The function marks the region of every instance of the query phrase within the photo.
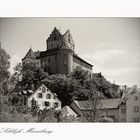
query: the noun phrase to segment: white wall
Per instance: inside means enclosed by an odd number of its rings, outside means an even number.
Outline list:
[[[138,92],[133,94],[132,94],[129,96],[127,101],[126,102],[127,111],[126,114],[126,121],[129,122],[134,122],[135,117],[136,118],[139,118],[139,122],[140,120],[140,93]],[[139,112],[135,112],[134,109],[135,106],[138,106],[139,108]],[[138,100],[136,102],[135,97],[138,96]]]
[[[54,102],[57,102],[58,103],[58,107],[55,109],[58,109],[56,110],[61,109],[61,101],[49,90],[48,89],[46,86],[42,85],[42,86],[39,87],[28,99],[28,106],[32,107],[31,106],[31,101],[33,98],[37,101],[37,105],[39,106],[41,110],[45,108],[46,106],[44,104],[45,100],[46,101],[50,102],[50,108],[53,107]],[[43,95],[43,97],[42,98],[38,98],[38,93],[42,93]],[[44,86],[46,88],[46,92],[43,93],[42,91],[42,87]],[[48,94],[52,95],[51,96],[51,99],[47,99],[46,96]],[[55,100],[54,98],[55,96]]]

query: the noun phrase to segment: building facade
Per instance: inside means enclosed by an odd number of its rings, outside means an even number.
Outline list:
[[[126,101],[126,108],[127,106],[126,115],[126,122],[140,122],[140,92],[138,91],[134,93],[129,95]]]
[[[74,41],[70,32],[70,30],[66,31],[66,33],[62,35],[59,30],[58,31],[56,27],[54,29],[46,41],[46,45],[47,47],[46,51],[41,51],[33,52],[31,48],[30,49],[22,60],[24,63],[24,60],[31,58],[39,60],[41,65],[44,70],[50,74],[69,74],[78,66],[82,67],[85,70],[92,72],[92,68],[93,66],[78,56],[75,52],[75,45]]]
[[[29,107],[34,106],[32,105],[37,105],[41,111],[42,110],[45,108],[49,108],[47,109],[52,108],[53,108],[57,110],[60,110],[61,108],[61,101],[58,99],[56,94],[52,92],[43,84],[37,88],[27,99],[27,103]]]

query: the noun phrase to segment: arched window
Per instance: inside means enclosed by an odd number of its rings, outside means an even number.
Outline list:
[[[46,99],[51,99],[51,95],[49,94],[47,94],[46,97]]]
[[[38,93],[38,98],[43,98],[43,94],[42,93]]]

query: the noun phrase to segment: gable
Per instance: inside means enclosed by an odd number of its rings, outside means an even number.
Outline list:
[[[42,85],[37,88],[33,93],[34,94],[31,94],[28,98],[28,100],[33,97],[37,95],[39,93],[45,94],[49,94],[53,97],[55,97],[55,100],[59,102],[61,102],[58,98],[56,94],[51,92],[43,83]]]
[[[60,48],[62,44],[62,35],[59,30],[57,30],[56,26],[48,38],[46,42],[47,44],[47,50],[51,49]]]
[[[54,41],[62,39],[62,35],[59,30],[57,30],[56,26],[50,35],[47,40],[49,42],[50,41]]]
[[[75,45],[74,41],[70,32],[70,30],[69,30],[63,35],[63,39],[67,42],[69,42],[72,46],[73,44],[73,48]]]
[[[25,56],[22,60],[22,61],[27,58],[35,59],[36,58],[34,53],[32,49],[30,48],[26,55]]]

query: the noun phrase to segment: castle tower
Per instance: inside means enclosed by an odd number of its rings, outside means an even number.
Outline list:
[[[60,72],[58,73],[69,74],[72,72],[73,60],[74,46],[75,46],[74,43],[72,36],[69,30],[63,35],[62,45],[58,52],[59,59],[58,63],[59,67],[58,71]]]
[[[55,27],[54,29],[46,41],[47,47],[47,52],[51,53],[51,54],[50,58],[52,59],[52,63],[50,63],[50,69],[52,69],[52,70],[57,68],[57,73],[56,71],[56,73],[61,74],[68,74],[72,72],[73,59],[73,55],[74,47],[75,46],[74,43],[72,36],[69,30],[63,35],[61,34],[59,30]],[[54,54],[56,59],[54,61],[53,57]],[[56,67],[56,68],[52,68],[55,67]]]
[[[38,63],[39,65],[39,62],[41,66],[44,70],[44,71],[49,73],[50,74],[69,74],[78,66],[82,67],[85,70],[89,70],[87,71],[92,72],[92,68],[93,66],[81,58],[76,54],[75,53],[75,45],[74,41],[70,32],[70,30],[68,30],[63,34],[61,34],[59,30],[55,27],[54,28],[52,32],[46,41],[47,48],[45,51],[41,51],[33,52],[31,48],[29,50],[25,57],[22,59],[24,63],[26,59],[27,60],[34,61],[39,60]]]

